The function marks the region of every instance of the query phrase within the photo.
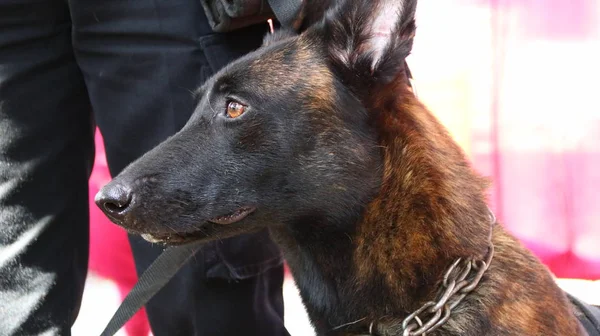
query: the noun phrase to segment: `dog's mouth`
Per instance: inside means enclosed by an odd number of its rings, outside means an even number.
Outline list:
[[[147,233],[141,234],[141,237],[147,241],[153,243],[159,243],[171,245],[180,245],[197,241],[209,237],[203,230],[192,232],[176,232],[165,234],[157,234]],[[235,211],[226,215],[215,217],[208,220],[208,222],[220,225],[228,225],[236,223],[242,220],[255,211],[256,209],[252,207],[242,207]]]
[[[234,212],[223,216],[219,216],[208,220],[210,222],[217,224],[223,225],[227,225],[235,223],[240,221],[245,218],[250,214],[256,210],[252,207],[242,207]]]

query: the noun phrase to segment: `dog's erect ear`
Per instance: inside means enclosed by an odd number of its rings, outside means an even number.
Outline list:
[[[336,69],[348,84],[360,82],[367,85],[388,83],[397,77],[404,68],[404,61],[411,51],[416,28],[415,19],[417,0],[344,0],[328,11],[321,22],[313,27],[314,33],[319,34],[324,41],[328,56]]]

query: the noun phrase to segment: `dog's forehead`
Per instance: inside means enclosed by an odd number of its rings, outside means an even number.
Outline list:
[[[318,65],[324,65],[323,59],[318,51],[318,46],[304,38],[297,37],[284,40],[266,47],[261,48],[249,64],[250,68],[256,71],[279,71],[289,69],[294,69],[300,66],[308,66],[312,68]]]
[[[267,93],[289,89],[298,90],[304,88],[323,89],[332,85],[332,74],[317,45],[301,38],[292,38],[258,50],[235,64],[224,76],[241,80],[242,84],[250,86],[255,90]]]

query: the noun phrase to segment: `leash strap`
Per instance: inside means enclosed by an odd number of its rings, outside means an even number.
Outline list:
[[[112,336],[119,331],[130,318],[156,294],[176,273],[185,263],[187,260],[199,250],[201,244],[195,243],[186,245],[169,247],[152,263],[140,277],[138,281],[119,307],[100,336]]]
[[[275,16],[281,25],[287,27],[293,27],[295,19],[296,20],[302,6],[303,0],[268,0],[269,5]]]
[[[586,331],[588,332],[589,336],[600,336],[600,307],[590,305],[582,301],[569,293],[566,293],[571,302],[579,308],[583,312],[584,316],[580,318],[580,322]]]

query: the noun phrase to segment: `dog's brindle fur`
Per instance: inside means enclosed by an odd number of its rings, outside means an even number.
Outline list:
[[[380,335],[399,335],[401,321],[425,302],[436,298],[444,271],[457,257],[483,257],[487,250],[490,224],[485,198],[487,182],[473,171],[463,153],[438,121],[411,92],[405,81],[404,62],[412,47],[416,1],[353,0],[337,6],[299,36],[282,31],[266,38],[264,47],[223,69],[198,90],[198,108],[184,129],[127,168],[106,187],[121,185],[134,190],[134,200],[123,217],[112,219],[134,233],[149,233],[171,245],[196,240],[213,240],[267,228],[286,256],[317,335],[356,335],[372,322]],[[448,322],[428,335],[579,335],[582,331],[563,292],[557,286],[548,270],[499,225],[493,227],[494,260],[477,288],[456,308]],[[384,47],[373,42],[374,18],[391,5],[402,6]],[[256,207],[256,211],[238,223],[227,225],[212,224],[209,219],[235,211],[242,206]],[[238,119],[226,119],[224,112],[227,101],[235,99],[248,107]],[[335,327],[355,321],[361,321],[339,329]]]

